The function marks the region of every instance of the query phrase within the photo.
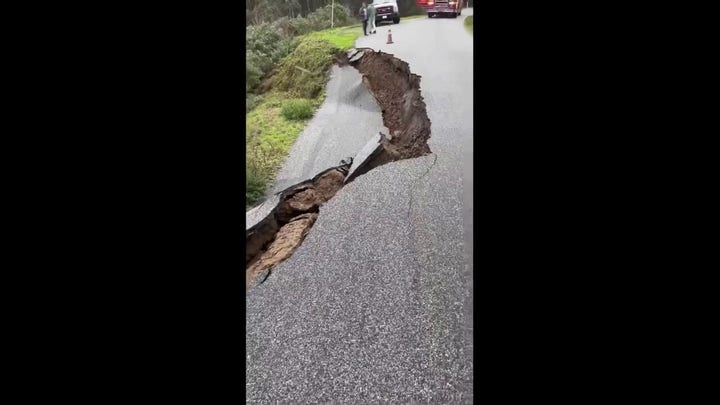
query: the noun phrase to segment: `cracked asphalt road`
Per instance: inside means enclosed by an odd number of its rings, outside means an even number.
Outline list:
[[[375,35],[360,38],[356,44],[391,53],[409,63],[411,71],[421,76],[421,89],[432,125],[429,144],[433,155],[391,163],[374,169],[346,186],[320,210],[319,219],[293,257],[276,267],[265,283],[248,291],[246,322],[246,399],[248,403],[391,402],[471,403],[473,398],[472,241],[472,150],[473,110],[472,36],[462,27],[462,19],[473,11],[467,8],[459,19],[420,19],[378,28]],[[307,161],[326,158],[311,153],[296,164],[300,171]],[[394,44],[386,45],[387,29],[392,28]],[[322,127],[329,118],[320,116],[315,124]]]
[[[333,66],[330,73],[330,79],[326,87],[326,99],[293,145],[288,157],[279,171],[269,195],[283,190],[290,186],[313,177],[318,173],[332,166],[337,166],[342,159],[354,156],[379,131],[389,133],[383,124],[380,106],[366,87],[361,83],[362,77],[358,71],[350,66],[344,67]]]

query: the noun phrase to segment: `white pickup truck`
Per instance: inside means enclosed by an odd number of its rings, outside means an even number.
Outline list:
[[[372,4],[375,8],[376,12],[375,17],[375,21],[376,25],[383,22],[391,22],[397,25],[400,21],[399,9],[396,0],[374,0]]]

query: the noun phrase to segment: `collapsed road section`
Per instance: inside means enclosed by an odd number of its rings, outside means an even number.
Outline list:
[[[340,165],[321,172],[312,179],[296,184],[278,193],[258,208],[266,211],[250,218],[246,232],[246,290],[257,277],[262,282],[268,276],[272,267],[287,259],[297,248],[302,242],[317,218],[319,207],[333,197],[338,190],[343,187],[344,181],[352,162],[352,157],[346,161],[342,161]]]
[[[247,213],[246,244],[246,290],[252,286],[263,282],[270,274],[273,267],[287,259],[300,245],[319,215],[319,208],[333,197],[345,184],[379,166],[394,161],[418,157],[431,153],[427,142],[430,136],[430,123],[420,91],[420,76],[411,73],[407,63],[390,55],[367,48],[363,48],[336,55],[336,60],[341,66],[351,65],[363,75],[363,81],[382,109],[383,124],[389,129],[389,134],[377,133],[355,157],[341,161],[340,165],[324,170],[311,179],[296,184],[274,195],[266,202]]]
[[[430,121],[427,115],[426,106],[420,93],[420,76],[411,73],[408,64],[390,54],[375,51],[369,48],[352,49],[340,59],[340,64],[346,63],[354,67],[363,75],[363,79],[378,102],[382,110],[383,122],[390,132],[380,140],[381,147],[365,160],[356,162],[357,166],[346,181],[348,182],[374,168],[389,162],[423,156],[432,153],[427,143],[430,137]]]

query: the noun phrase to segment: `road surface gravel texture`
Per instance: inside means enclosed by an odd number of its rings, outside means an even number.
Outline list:
[[[422,19],[377,27],[377,34],[360,38],[355,45],[384,51],[408,62],[412,72],[421,76],[421,90],[431,122],[430,155],[381,165],[349,183],[321,208],[316,223],[294,255],[273,269],[273,276],[247,293],[246,336],[246,399],[248,403],[388,402],[473,403],[472,241],[472,178],[473,108],[472,37],[462,27],[462,19],[473,11],[466,8],[459,19]],[[315,175],[303,171],[307,164],[328,159],[328,164],[316,172],[336,164],[343,157],[332,156],[319,139],[316,147],[289,158],[303,174],[295,182]],[[330,117],[318,114],[309,125],[342,127]],[[362,141],[357,140],[357,150],[345,154],[352,157],[378,130],[373,123]],[[342,133],[349,138],[358,122],[348,121]],[[392,30],[394,44],[386,44],[388,27]]]

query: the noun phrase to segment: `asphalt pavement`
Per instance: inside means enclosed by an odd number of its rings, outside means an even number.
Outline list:
[[[371,170],[340,190],[320,211],[320,217],[294,256],[275,268],[265,283],[248,291],[246,322],[246,398],[248,403],[391,402],[471,403],[473,398],[472,227],[473,58],[472,37],[462,26],[462,19],[473,11],[466,8],[458,19],[421,19],[379,26],[376,34],[360,38],[355,45],[391,53],[409,63],[411,71],[421,76],[421,90],[431,122],[430,156],[391,163]],[[304,168],[307,162],[335,158],[330,150],[319,147],[303,150],[304,156],[289,156],[290,167]],[[310,124],[320,128],[332,124],[327,115],[317,115]],[[392,29],[394,44],[386,44],[387,30]],[[352,128],[356,123],[350,120],[343,128]]]
[[[326,99],[293,145],[287,158],[278,173],[270,193],[277,193],[296,183],[309,179],[326,169],[338,165],[342,159],[354,156],[378,131],[389,132],[383,125],[380,106],[362,82],[362,77],[356,69],[349,66],[343,67],[333,66],[330,73],[330,78],[326,88]]]

